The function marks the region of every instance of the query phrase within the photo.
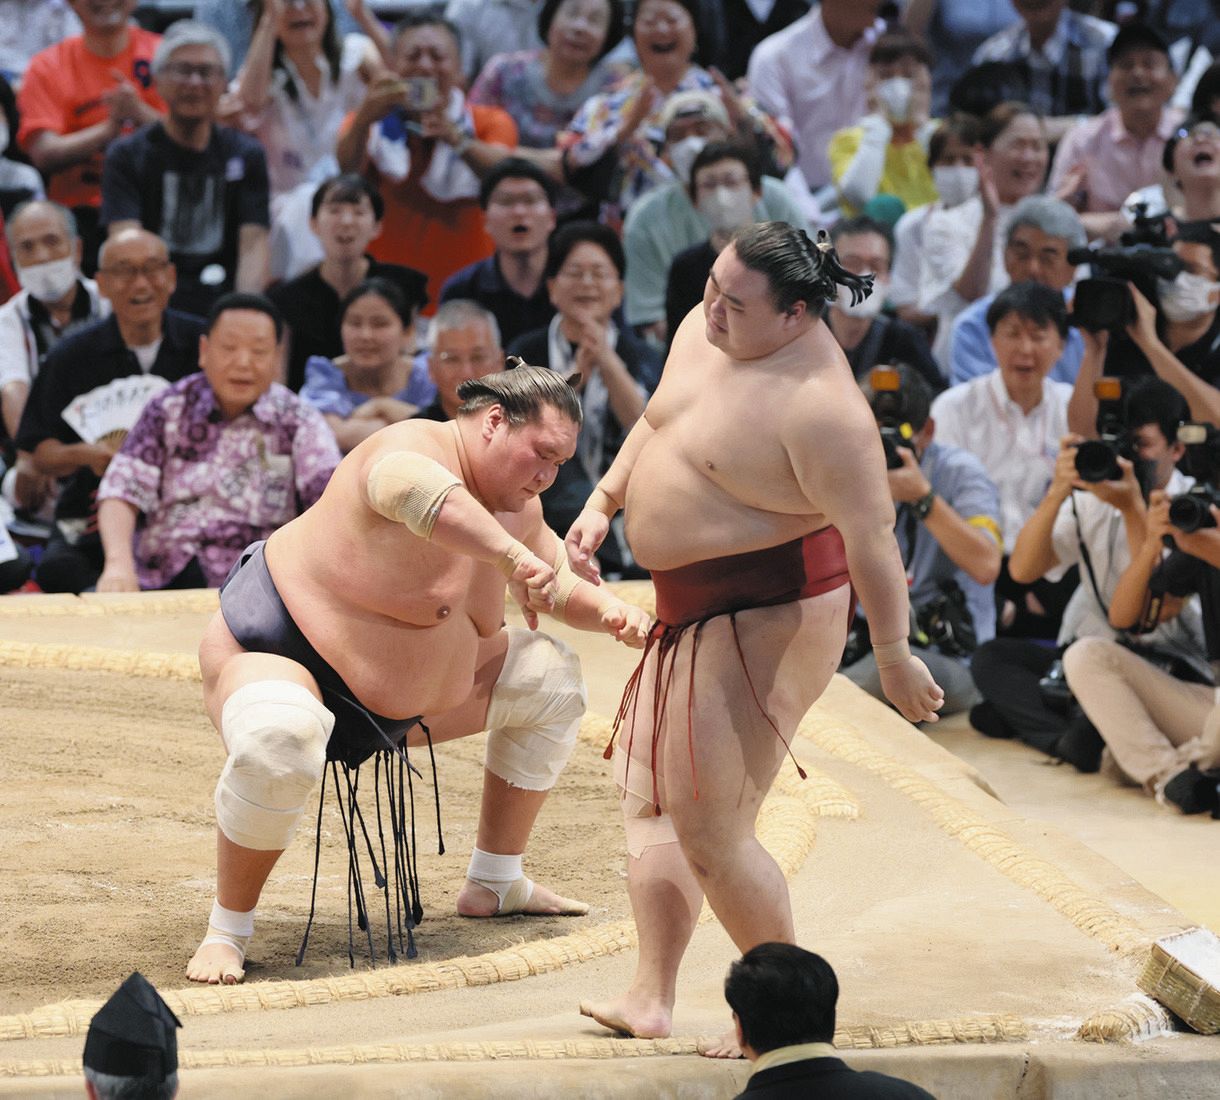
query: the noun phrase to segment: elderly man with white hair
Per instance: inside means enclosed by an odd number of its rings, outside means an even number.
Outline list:
[[[458,391],[460,383],[504,369],[504,357],[501,331],[495,314],[473,299],[458,298],[444,302],[430,322],[428,330],[428,370],[436,389],[435,400],[418,414],[423,420],[446,421],[454,419],[461,403]]]
[[[1034,281],[1068,296],[1075,280],[1076,266],[1068,261],[1068,252],[1087,244],[1085,227],[1076,211],[1064,201],[1042,195],[1033,195],[1022,200],[1014,209],[1008,225],[1003,261],[1010,283]],[[968,306],[954,321],[950,343],[950,384],[955,385],[994,371],[997,363],[986,318],[996,294],[988,294]],[[1079,372],[1085,349],[1080,330],[1072,326],[1064,340],[1062,352],[1048,374],[1052,380],[1073,384]]]
[[[82,248],[75,217],[66,207],[42,199],[19,205],[5,226],[8,245],[23,289],[0,308],[0,438],[15,439],[34,378],[45,356],[68,332],[109,315],[109,303],[100,296],[96,283],[80,274]],[[0,520],[4,519],[9,506],[48,518],[55,491],[54,480],[36,473],[28,455],[20,454],[7,472],[0,483]],[[9,548],[0,534],[0,564]]]
[[[81,246],[75,217],[66,207],[44,200],[34,200],[18,205],[5,226],[8,247],[23,289],[0,308],[0,407],[3,411],[3,427],[11,439],[15,435],[31,384],[45,355],[71,329],[106,316],[110,305],[100,297],[96,283],[80,274]]]
[[[263,149],[254,138],[216,123],[218,104],[224,89],[229,62],[228,45],[214,29],[187,19],[171,26],[154,55],[152,65],[155,83],[169,110],[166,118],[114,143],[106,155],[102,185],[102,220],[111,235],[124,228],[141,226],[164,239],[179,275],[172,307],[205,316],[216,299],[231,291],[261,292],[267,280],[269,215],[267,166]]]

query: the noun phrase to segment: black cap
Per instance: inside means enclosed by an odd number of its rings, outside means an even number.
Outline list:
[[[1124,52],[1133,48],[1149,48],[1169,56],[1169,46],[1163,37],[1153,27],[1138,21],[1122,23],[1107,50],[1107,60],[1110,65],[1114,64],[1117,57]]]
[[[165,1081],[178,1067],[176,1030],[182,1024],[150,983],[139,972],[133,972],[94,1016],[88,1029],[83,1055],[84,1066],[100,1073],[126,1077],[141,1077]]]

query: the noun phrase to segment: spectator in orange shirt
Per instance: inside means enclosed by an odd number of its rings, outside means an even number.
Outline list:
[[[385,202],[384,230],[369,250],[376,259],[411,266],[428,274],[428,301],[438,302],[441,285],[453,272],[491,255],[495,246],[485,230],[479,200],[480,178],[517,145],[517,128],[511,117],[500,108],[469,104],[461,88],[460,39],[458,29],[433,10],[411,11],[393,30],[392,58],[397,76],[373,82],[360,108],[347,121],[337,149],[342,170],[364,173],[379,190]]]
[[[84,0],[68,0],[83,25],[83,35],[69,37],[32,57],[17,98],[21,121],[17,142],[48,180],[48,197],[74,211],[85,250],[82,268],[90,275],[96,267],[96,251],[101,239],[97,225],[103,153],[114,138],[157,120],[165,106],[152,84],[151,59],[161,37],[129,22],[138,0],[124,0],[104,5]]]

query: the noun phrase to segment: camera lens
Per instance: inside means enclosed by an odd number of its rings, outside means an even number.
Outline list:
[[[1078,446],[1075,457],[1075,467],[1082,480],[1093,483],[1121,479],[1122,472],[1117,463],[1115,449],[1108,443],[1098,440],[1090,440],[1082,443]]]
[[[1188,534],[1203,528],[1215,527],[1215,521],[1210,512],[1205,496],[1188,493],[1172,499],[1169,508],[1169,519],[1171,524],[1183,532]]]

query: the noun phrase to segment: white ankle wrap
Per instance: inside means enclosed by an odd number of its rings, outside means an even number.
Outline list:
[[[255,910],[244,912],[229,910],[221,906],[218,901],[214,901],[207,932],[200,946],[216,944],[230,946],[238,952],[241,962],[244,962],[249,941],[253,936]]]
[[[496,894],[499,902],[498,910],[503,910],[506,898],[516,883],[521,882],[525,884],[526,892],[519,905],[526,903],[533,892],[533,883],[523,875],[523,855],[508,855],[489,853],[474,847],[467,873],[468,879]]]
[[[229,696],[222,710],[221,732],[230,755],[216,787],[215,802],[218,827],[232,843],[255,850],[281,850],[288,847],[304,809],[305,802],[324,769],[327,743],[334,726],[334,717],[306,687],[288,680],[266,680],[245,685]]]
[[[493,689],[487,713],[488,736],[485,761],[486,767],[511,785],[530,790],[548,790],[553,787],[574,747],[579,726],[586,708],[587,694],[577,654],[568,646],[544,633],[509,627],[509,645],[503,669]]]

